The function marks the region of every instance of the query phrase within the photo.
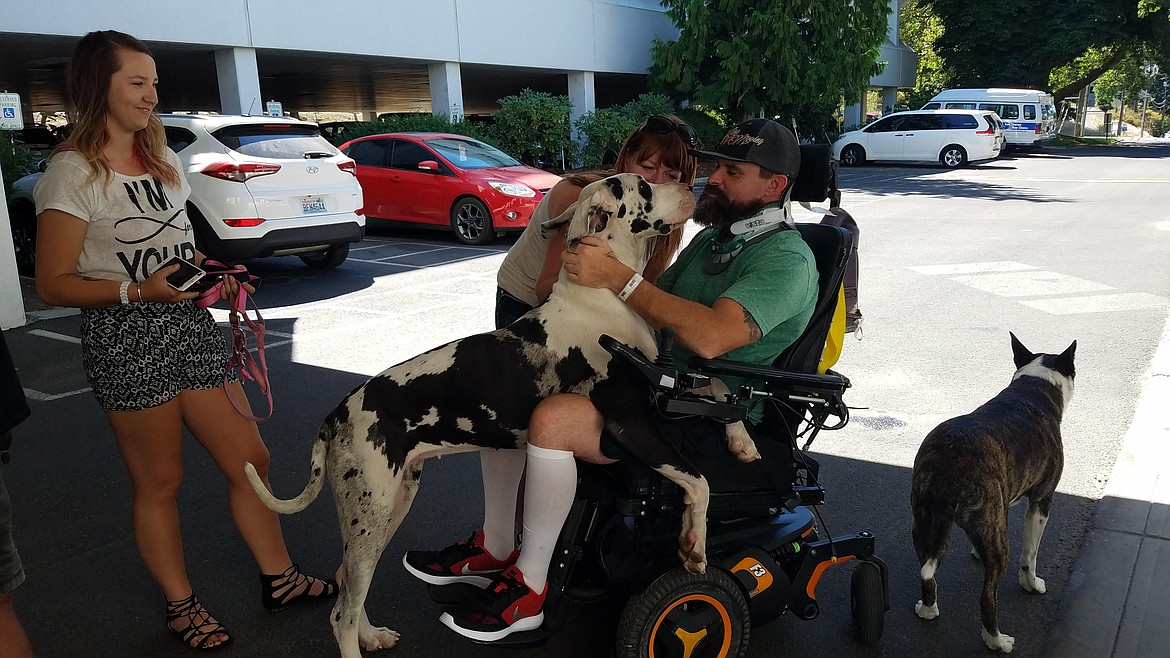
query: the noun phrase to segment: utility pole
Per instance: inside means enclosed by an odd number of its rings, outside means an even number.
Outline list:
[[[1149,94],[1148,90],[1142,90],[1140,94],[1142,98],[1141,123],[1139,139],[1145,136],[1144,135],[1146,121],[1146,111],[1148,107]]]

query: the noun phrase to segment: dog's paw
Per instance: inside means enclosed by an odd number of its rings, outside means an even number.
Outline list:
[[[1000,651],[1004,653],[1010,653],[1014,647],[1014,637],[1001,633],[993,636],[984,629],[981,631],[983,640],[987,647],[993,650]]]
[[[939,610],[937,600],[935,604],[928,606],[924,605],[920,599],[915,606],[915,613],[921,618],[925,620],[931,620],[937,618],[939,615]]]
[[[692,574],[702,575],[706,573],[707,562],[704,556],[696,552],[685,553],[680,550],[680,556],[683,560],[685,569]]]
[[[364,650],[370,652],[394,647],[400,637],[399,633],[385,627],[374,627],[371,634],[363,634],[360,638],[360,642]]]
[[[728,449],[738,460],[745,463],[753,461],[761,458],[755,443],[748,434],[741,422],[728,426],[727,432]]]
[[[1045,581],[1032,573],[1021,569],[1019,573],[1019,583],[1024,590],[1034,593],[1041,594],[1046,593],[1046,586]]]

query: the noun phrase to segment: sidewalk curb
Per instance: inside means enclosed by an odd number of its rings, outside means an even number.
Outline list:
[[[1051,629],[1042,655],[1058,658],[1139,658],[1165,654],[1170,644],[1170,458],[1170,418],[1163,407],[1170,398],[1170,320],[1165,325],[1132,420],[1124,436],[1121,449],[1086,536],[1069,581],[1061,614]]]

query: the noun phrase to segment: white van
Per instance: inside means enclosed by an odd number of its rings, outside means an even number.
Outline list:
[[[950,89],[939,93],[920,109],[926,110],[939,109],[967,109],[990,110],[996,112],[1004,124],[1004,130],[1008,145],[1015,147],[1034,147],[1056,136],[1056,109],[1052,95],[1038,90],[1002,88],[983,88],[979,89]]]

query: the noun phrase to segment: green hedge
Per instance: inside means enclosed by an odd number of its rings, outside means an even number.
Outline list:
[[[7,195],[11,194],[11,184],[20,178],[36,170],[36,166],[30,151],[21,143],[11,138],[8,132],[0,131],[0,168],[2,168],[4,189]]]

